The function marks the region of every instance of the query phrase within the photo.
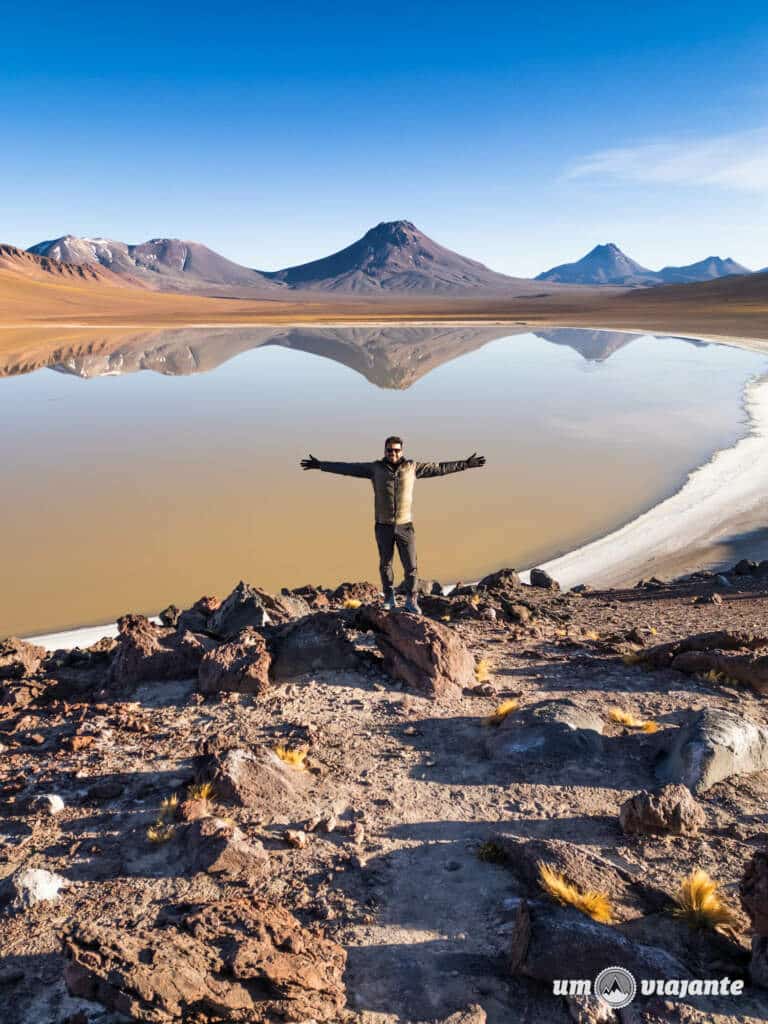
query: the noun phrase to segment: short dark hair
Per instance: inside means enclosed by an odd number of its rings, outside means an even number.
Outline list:
[[[403,442],[401,437],[397,436],[391,436],[386,438],[385,443],[385,447],[395,443],[400,444],[401,448],[403,446]]]

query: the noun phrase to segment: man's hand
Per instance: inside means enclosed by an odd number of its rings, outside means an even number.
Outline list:
[[[304,470],[320,469],[320,462],[311,453],[308,458],[301,460],[301,465]]]
[[[484,466],[486,461],[485,456],[480,456],[475,452],[465,460],[468,468],[479,468]]]

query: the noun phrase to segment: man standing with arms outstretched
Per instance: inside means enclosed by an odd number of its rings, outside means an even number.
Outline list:
[[[412,521],[412,503],[414,482],[418,478],[436,477],[484,466],[486,459],[475,453],[466,459],[450,462],[416,462],[403,457],[403,443],[401,437],[391,436],[385,440],[384,458],[373,462],[352,463],[321,461],[311,455],[300,462],[304,471],[313,469],[372,480],[375,504],[375,532],[380,558],[380,570],[385,607],[391,611],[397,608],[394,588],[393,557],[396,544],[404,571],[407,597],[405,610],[417,614],[421,613],[417,596],[417,563],[414,528]]]

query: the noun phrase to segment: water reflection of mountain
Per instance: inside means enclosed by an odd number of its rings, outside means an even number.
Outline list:
[[[142,333],[114,341],[105,348],[90,346],[88,351],[60,350],[48,361],[41,364],[56,370],[86,378],[130,373],[145,370],[171,375],[184,375],[209,371],[244,352],[269,345],[284,347],[334,360],[362,374],[372,383],[382,388],[405,389],[436,367],[497,339],[523,333],[524,329],[507,326],[479,327],[373,327],[302,327],[187,329]]]
[[[551,343],[571,347],[587,360],[594,362],[603,362],[620,349],[643,335],[614,331],[564,328],[556,328],[551,330],[535,332],[537,337]]]
[[[438,366],[478,349],[493,340],[529,332],[524,326],[369,326],[350,327],[312,326],[188,328],[133,332],[64,344],[52,351],[49,344],[0,365],[0,376],[13,376],[45,367],[84,378],[127,374],[147,370],[167,375],[187,375],[208,372],[246,351],[267,346],[278,346],[331,359],[358,372],[377,387],[404,390]],[[601,362],[642,335],[612,331],[560,328],[536,332],[535,336],[550,343],[569,346],[589,361]]]

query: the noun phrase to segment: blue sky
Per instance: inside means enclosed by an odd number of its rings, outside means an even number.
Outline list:
[[[316,258],[348,244],[378,221],[407,218],[438,241],[505,272],[527,276],[581,255],[598,242],[614,241],[645,265],[682,264],[713,254],[733,257],[754,268],[768,265],[768,15],[759,3],[556,3],[435,3],[250,5],[42,3],[4,8],[0,53],[0,240],[25,246],[59,234],[101,235],[135,243],[157,235],[197,239],[243,264],[270,270]]]

